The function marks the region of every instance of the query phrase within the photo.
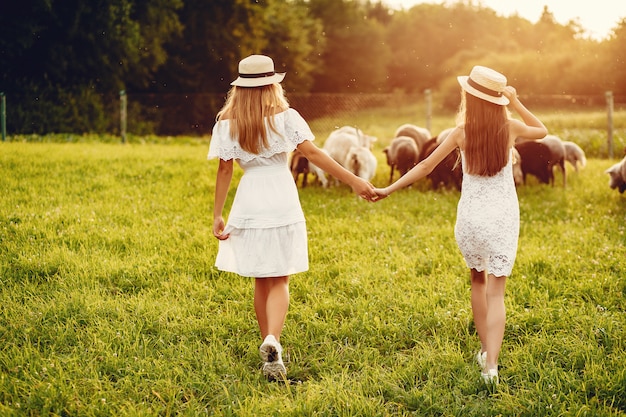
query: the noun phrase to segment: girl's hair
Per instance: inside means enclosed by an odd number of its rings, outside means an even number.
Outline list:
[[[463,90],[461,103],[457,119],[457,123],[464,125],[465,137],[464,151],[467,164],[466,170],[468,174],[483,176],[492,176],[496,174],[507,164],[509,157],[509,114],[506,106],[495,104],[466,93]]]
[[[289,105],[280,83],[257,87],[241,87],[233,86],[228,93],[226,102],[222,109],[218,112],[216,120],[230,119],[230,135],[237,139],[242,149],[253,154],[259,154],[262,149],[269,146],[267,138],[267,127],[276,133],[279,133],[274,124],[274,115],[288,109]]]

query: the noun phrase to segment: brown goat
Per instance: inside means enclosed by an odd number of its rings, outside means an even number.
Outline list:
[[[419,156],[419,150],[413,138],[406,136],[400,136],[393,139],[390,144],[383,151],[386,156],[388,165],[390,166],[390,176],[389,183],[391,184],[393,180],[394,169],[397,169],[401,176],[405,175],[411,168],[417,164]]]

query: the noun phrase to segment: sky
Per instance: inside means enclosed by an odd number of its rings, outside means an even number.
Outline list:
[[[605,39],[610,33],[611,29],[616,27],[621,18],[626,18],[626,1],[622,0],[490,0],[475,0],[477,4],[481,4],[494,10],[501,16],[509,16],[516,13],[534,24],[538,21],[546,4],[558,23],[565,25],[571,20],[577,19],[589,37],[599,40]],[[442,0],[381,0],[390,7],[398,9],[408,9],[412,6],[419,3],[429,3],[444,4],[449,2]]]

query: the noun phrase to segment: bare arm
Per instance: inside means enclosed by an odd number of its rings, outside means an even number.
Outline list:
[[[548,132],[544,124],[522,104],[518,97],[515,88],[511,86],[506,86],[503,93],[510,101],[509,106],[515,110],[522,119],[523,123],[517,120],[511,120],[510,125],[510,131],[513,142],[516,137],[523,137],[529,139],[540,139],[546,136]]]
[[[297,149],[302,152],[309,161],[342,182],[350,186],[357,195],[369,201],[377,199],[377,195],[374,191],[374,187],[368,182],[342,167],[342,166],[311,142],[306,140],[298,145]]]
[[[431,173],[434,168],[451,152],[455,149],[462,138],[462,131],[456,127],[446,138],[427,158],[423,160],[401,177],[389,186],[381,189],[376,189],[377,194],[381,197],[385,197],[398,190],[412,184],[422,178]]]
[[[222,214],[225,202],[229,189],[232,178],[233,170],[233,159],[227,161],[220,159],[217,174],[214,202],[213,219],[213,232],[214,236],[221,240],[227,239],[230,235],[226,234],[222,234],[225,226],[224,220]]]

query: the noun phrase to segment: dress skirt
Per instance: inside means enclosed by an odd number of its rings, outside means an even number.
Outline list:
[[[231,233],[228,239],[219,241],[219,247],[215,265],[220,270],[236,273],[242,276],[259,278],[285,276],[308,270],[308,252],[306,224],[294,180],[286,164],[263,166],[244,166],[244,174],[239,183],[225,229],[225,233]]]
[[[457,218],[455,226],[455,235],[458,246],[469,268],[479,271],[485,271],[496,276],[510,276],[515,261],[518,244],[520,217],[518,200],[512,172],[512,158],[510,158],[506,166],[496,175],[489,177],[471,175],[464,172],[461,197],[457,209]],[[461,152],[463,165],[465,164],[464,153]]]

